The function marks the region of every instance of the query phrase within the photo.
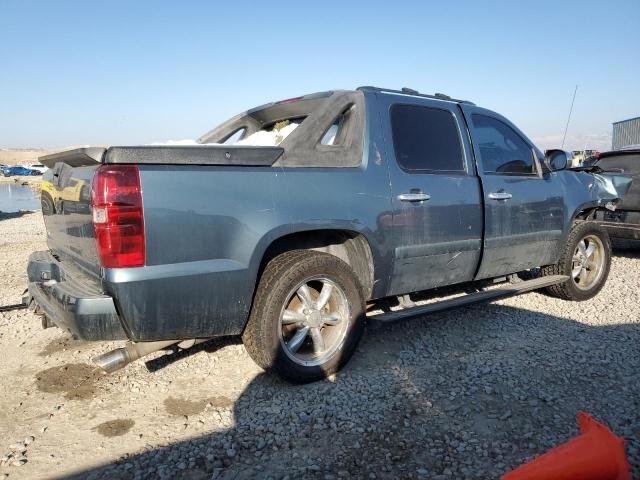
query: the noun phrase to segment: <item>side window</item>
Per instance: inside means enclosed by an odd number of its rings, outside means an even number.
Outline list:
[[[407,171],[444,172],[464,172],[464,160],[459,133],[454,115],[449,110],[412,105],[396,104],[391,107],[390,115],[394,147],[397,161],[400,167]]]
[[[509,175],[531,175],[537,173],[532,150],[528,144],[510,127],[501,121],[492,117],[478,114],[473,114],[472,119],[474,130],[474,140],[479,147],[481,160],[484,173],[493,173]]]

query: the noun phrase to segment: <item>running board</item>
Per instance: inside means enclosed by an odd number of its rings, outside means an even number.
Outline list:
[[[482,302],[488,302],[517,295],[567,281],[570,277],[561,275],[554,275],[552,276],[546,276],[522,282],[505,287],[469,294],[452,299],[414,307],[402,310],[389,312],[368,317],[368,320],[374,320],[378,322],[391,322],[421,315]]]

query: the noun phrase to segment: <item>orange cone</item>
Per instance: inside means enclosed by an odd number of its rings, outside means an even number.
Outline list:
[[[584,412],[578,412],[577,416],[581,435],[554,449],[536,458],[530,462],[502,476],[500,480],[631,480],[630,467],[626,459],[624,451],[624,440],[620,437],[615,436],[609,429]]]

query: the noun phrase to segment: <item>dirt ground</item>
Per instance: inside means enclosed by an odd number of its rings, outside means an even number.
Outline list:
[[[42,329],[39,317],[22,309],[0,314],[0,479],[81,478],[494,478],[578,434],[575,412],[585,409],[626,439],[627,455],[640,476],[640,315],[640,250],[618,250],[606,288],[591,302],[569,303],[534,293],[488,305],[481,305],[384,326],[372,325],[351,364],[333,379],[305,386],[291,386],[264,374],[250,359],[237,339],[217,339],[185,352],[156,354],[109,376],[94,368],[90,358],[120,345],[80,343],[58,328]],[[25,268],[30,252],[47,248],[40,213],[0,217],[0,305],[18,303],[25,286]]]
[[[42,176],[12,176],[6,177],[0,174],[0,183],[7,183],[12,184],[17,183],[26,185],[30,185],[39,186],[41,183]]]

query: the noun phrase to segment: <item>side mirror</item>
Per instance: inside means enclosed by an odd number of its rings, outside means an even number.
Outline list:
[[[556,149],[551,150],[547,150],[545,153],[545,162],[547,166],[550,171],[557,171],[566,169],[568,165],[568,157],[566,152],[562,150]]]

